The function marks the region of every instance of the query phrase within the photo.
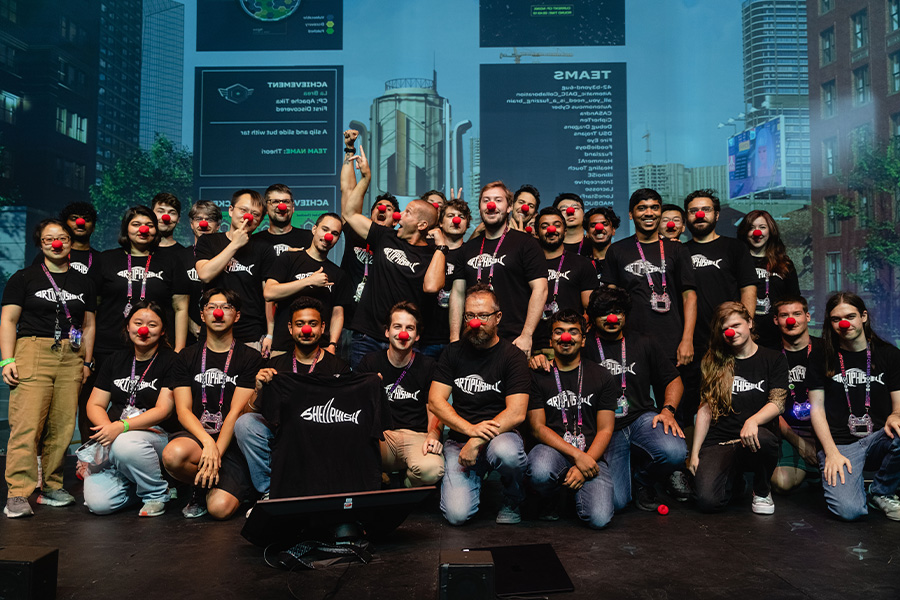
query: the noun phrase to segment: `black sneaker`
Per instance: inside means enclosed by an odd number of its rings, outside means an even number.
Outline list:
[[[674,499],[680,502],[688,501],[692,496],[693,492],[689,479],[684,471],[674,471],[667,482],[666,490],[669,495]]]
[[[655,489],[651,486],[645,486],[635,482],[633,486],[633,500],[635,507],[641,510],[649,512],[656,512],[660,504],[657,500],[657,495]]]
[[[183,508],[182,513],[184,517],[190,519],[201,517],[208,513],[206,506],[206,493],[204,489],[193,487],[191,497],[187,505]]]

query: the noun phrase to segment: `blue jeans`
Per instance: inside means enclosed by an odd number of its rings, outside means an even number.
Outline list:
[[[879,468],[868,491],[874,495],[892,496],[896,493],[900,482],[900,437],[890,438],[882,429],[852,444],[846,445],[837,445],[839,452],[851,462],[853,472],[849,473],[843,467],[845,482],[842,484],[838,476],[835,486],[830,486],[824,477],[825,455],[823,451],[818,452],[820,470],[822,474],[825,499],[829,510],[840,518],[850,522],[868,514],[866,492],[864,488],[863,471],[866,466]]]
[[[353,331],[351,335],[350,362],[351,369],[356,369],[363,356],[371,352],[381,350],[386,350],[389,344],[385,338],[379,340],[363,333]]]
[[[575,495],[576,510],[580,519],[589,524],[590,528],[601,529],[608,524],[614,514],[613,495],[613,484],[609,468],[604,460],[597,462],[599,469],[598,475],[585,482]],[[547,498],[560,489],[568,471],[573,465],[565,456],[555,449],[543,444],[537,444],[528,455],[528,464],[526,476],[535,492],[543,498]]]
[[[632,476],[639,485],[648,486],[684,466],[687,453],[686,443],[684,439],[671,433],[665,434],[661,422],[653,429],[652,422],[656,416],[655,412],[649,411],[642,414],[629,425],[614,433],[603,457],[608,464],[613,483],[615,511],[622,510],[631,500]],[[641,451],[640,464],[636,465],[632,474],[631,458],[634,447]]]
[[[501,477],[502,491],[505,503],[510,506],[518,507],[524,499],[523,481],[527,463],[527,458],[521,436],[516,432],[506,432],[499,435],[482,447],[473,467],[463,467],[459,462],[459,454],[464,444],[451,439],[446,440],[444,447],[445,471],[441,488],[441,510],[447,520],[453,525],[462,525],[477,513],[479,507],[482,478],[492,470],[498,471]]]
[[[270,492],[271,470],[271,442],[274,438],[274,434],[266,421],[260,413],[245,413],[237,419],[234,429],[234,437],[248,464],[251,480],[254,487],[260,494],[266,494]]]
[[[85,502],[92,513],[103,515],[110,514],[139,500],[168,502],[168,485],[163,476],[160,463],[163,450],[168,442],[168,434],[145,430],[136,430],[122,433],[113,441],[110,447],[108,467],[101,471],[90,475],[84,481],[84,494]]]

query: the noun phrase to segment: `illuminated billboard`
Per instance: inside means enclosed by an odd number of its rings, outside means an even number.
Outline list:
[[[728,139],[728,155],[729,197],[734,198],[783,187],[786,164],[783,120],[781,116],[763,123],[754,128],[743,131]]]

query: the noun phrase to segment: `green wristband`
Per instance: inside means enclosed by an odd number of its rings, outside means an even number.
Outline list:
[[[129,431],[129,424],[127,420],[125,419],[121,419],[122,424],[123,422],[124,428],[123,433]]]
[[[15,358],[10,358],[0,361],[0,368],[4,367],[9,364],[11,364],[15,362]]]

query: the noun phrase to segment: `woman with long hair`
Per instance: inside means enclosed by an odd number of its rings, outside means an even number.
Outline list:
[[[100,471],[85,478],[84,493],[86,506],[95,514],[109,514],[138,501],[144,501],[138,516],[151,517],[163,514],[168,500],[168,485],[163,476],[160,459],[174,421],[166,422],[174,413],[174,399],[170,381],[173,364],[177,356],[167,343],[163,309],[157,302],[144,300],[136,303],[131,309],[124,328],[129,347],[112,355],[105,361],[87,405],[88,417],[93,424],[91,440],[108,449],[109,461]]]
[[[774,322],[773,306],[785,297],[800,296],[798,275],[794,264],[788,256],[777,225],[771,214],[762,210],[753,210],[747,214],[738,226],[737,237],[747,245],[754,260],[757,272],[757,301],[755,315],[756,327],[760,345],[780,351],[781,345],[780,332]]]
[[[900,350],[879,338],[873,331],[871,318],[862,299],[854,293],[841,292],[829,297],[825,309],[827,317],[823,327],[823,356],[814,350],[810,358],[810,368],[807,376],[812,424],[821,446],[818,456],[826,502],[830,511],[844,520],[853,521],[867,514],[867,497],[863,479],[863,469],[877,471],[868,491],[868,505],[882,511],[891,520],[900,520],[900,501],[896,495],[900,481]]]
[[[63,487],[63,471],[65,455],[74,430],[79,390],[90,372],[88,365],[92,360],[95,328],[96,290],[91,278],[70,267],[69,258],[73,235],[68,225],[57,219],[47,219],[38,224],[33,238],[43,255],[43,260],[14,273],[4,289],[0,319],[0,365],[4,382],[10,386],[9,407],[10,436],[7,448],[6,469],[8,497],[4,512],[10,518],[30,516],[33,512],[28,500],[38,485],[38,446],[42,444],[41,461],[44,482],[37,503],[52,506],[66,506],[75,500]]]
[[[696,423],[689,468],[694,474],[698,506],[705,511],[724,510],[732,497],[740,495],[745,470],[754,473],[752,511],[758,514],[774,514],[774,505],[770,489],[770,481],[777,463],[780,441],[776,419],[783,411],[788,389],[788,371],[786,359],[781,353],[756,345],[752,331],[753,320],[745,307],[739,302],[725,302],[717,308],[712,322],[709,348],[701,361],[701,401]]]

